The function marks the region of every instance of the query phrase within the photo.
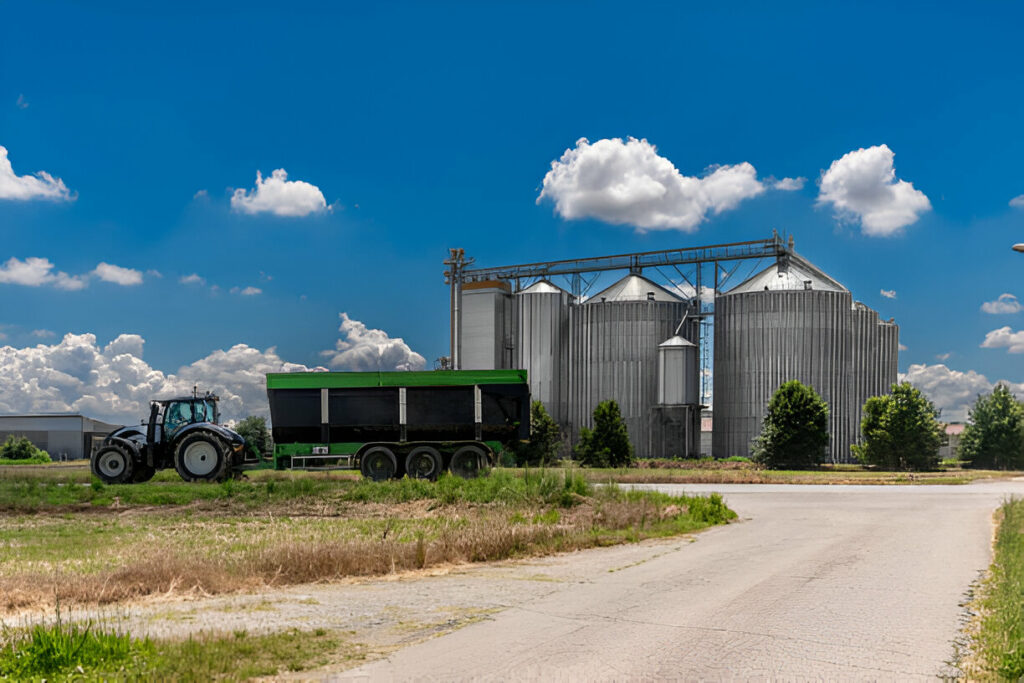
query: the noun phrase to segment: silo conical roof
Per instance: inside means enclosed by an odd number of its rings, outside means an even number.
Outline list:
[[[742,293],[765,291],[801,290],[809,289],[820,291],[848,292],[845,287],[802,258],[795,257],[790,259],[788,265],[780,267],[778,261],[722,294],[727,295]]]
[[[539,280],[539,281],[520,291],[519,294],[538,294],[561,293],[569,294],[565,290],[555,285],[547,280]]]
[[[680,335],[676,335],[659,344],[659,348],[664,347],[694,347],[697,345]]]
[[[597,304],[603,301],[612,302],[637,301],[644,301],[651,300],[663,302],[679,302],[683,300],[661,286],[638,274],[629,274],[614,284],[589,298],[585,304]]]

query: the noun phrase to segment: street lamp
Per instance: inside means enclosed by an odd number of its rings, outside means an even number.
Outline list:
[[[1024,242],[1020,243],[1017,243],[1013,245],[1012,249],[1018,252],[1024,252]]]

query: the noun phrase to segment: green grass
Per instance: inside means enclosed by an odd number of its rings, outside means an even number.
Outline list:
[[[0,458],[0,466],[12,465],[16,466],[18,465],[47,464],[51,462],[51,459],[48,454],[45,453],[27,458],[20,459]]]
[[[1005,503],[1000,509],[1001,519],[996,537],[993,563],[973,605],[974,611],[981,615],[973,641],[973,656],[969,668],[977,671],[964,671],[970,678],[1020,680],[1024,675],[1024,500],[1016,499]]]
[[[88,484],[72,479],[59,479],[32,473],[0,479],[0,510],[31,512],[67,507],[183,506],[195,503],[229,504],[235,508],[253,509],[267,505],[301,501],[315,501],[397,503],[428,499],[435,500],[443,504],[540,501],[546,503],[570,504],[574,496],[587,496],[591,485],[575,470],[559,470],[527,470],[519,473],[496,471],[491,475],[467,481],[445,473],[437,482],[405,479],[383,482],[335,478],[327,476],[290,476],[285,474],[253,480],[229,480],[222,483],[188,483],[161,478],[145,484],[106,485],[94,478]]]
[[[115,632],[95,623],[64,623],[58,619],[55,624],[34,626],[28,629],[4,629],[0,637],[0,680],[174,680],[181,681],[240,680],[311,669],[329,662],[363,658],[363,649],[323,629],[307,632],[294,630],[264,635],[249,635],[243,630],[229,635],[203,634],[183,640],[152,640]]]

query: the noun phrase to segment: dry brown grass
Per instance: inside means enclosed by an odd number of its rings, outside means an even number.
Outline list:
[[[708,525],[690,520],[684,507],[639,500],[582,498],[574,508],[548,508],[538,517],[536,508],[513,509],[498,505],[461,505],[432,508],[424,500],[398,506],[364,505],[359,519],[296,520],[292,517],[271,519],[160,519],[160,512],[132,513],[132,524],[103,552],[84,563],[81,571],[72,570],[73,561],[27,560],[0,573],[0,610],[48,609],[54,604],[107,605],[149,598],[174,598],[246,591],[265,587],[373,576],[447,565],[541,555],[687,531]],[[380,517],[387,510],[405,513],[408,518]]]

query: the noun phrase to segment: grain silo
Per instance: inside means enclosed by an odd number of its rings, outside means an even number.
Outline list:
[[[715,299],[713,452],[716,457],[749,456],[752,441],[760,432],[767,404],[774,391],[784,382],[795,379],[813,387],[829,405],[830,457],[833,462],[848,462],[852,459],[850,447],[858,439],[862,405],[869,396],[887,393],[890,384],[896,381],[897,328],[894,323],[880,323],[876,312],[853,300],[850,291],[796,254],[785,257]]]
[[[569,418],[574,440],[581,426],[591,426],[593,409],[602,401],[612,399],[618,403],[638,457],[663,456],[652,448],[652,417],[658,398],[658,345],[674,336],[688,310],[688,303],[659,285],[638,274],[630,274],[578,305],[570,306],[569,387]],[[693,334],[692,326],[683,333]]]
[[[566,424],[568,420],[569,387],[568,382],[569,308],[572,298],[569,293],[546,280],[541,280],[514,294],[515,328],[515,362],[514,367],[527,370],[532,400],[542,401],[552,418],[560,424]]]

